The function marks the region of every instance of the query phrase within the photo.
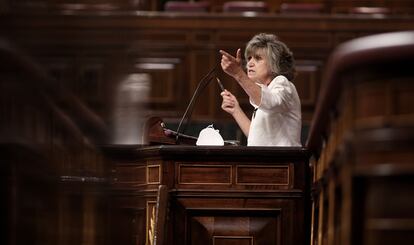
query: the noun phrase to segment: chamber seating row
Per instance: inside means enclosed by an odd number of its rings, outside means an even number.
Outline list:
[[[223,3],[222,8],[222,12],[247,12],[268,13],[272,11],[269,5],[266,1],[228,1]],[[164,11],[175,12],[211,12],[212,10],[211,5],[209,1],[179,1],[174,0],[170,1],[167,1],[164,7]],[[327,7],[321,3],[307,3],[283,3],[280,5],[279,12],[282,13],[315,14],[327,12]],[[351,14],[390,14],[391,12],[390,8],[382,7],[360,6],[350,8],[348,12]]]

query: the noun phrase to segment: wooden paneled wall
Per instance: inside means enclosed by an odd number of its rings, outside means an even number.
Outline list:
[[[53,12],[49,13],[18,13],[2,16],[1,27],[8,38],[22,47],[38,61],[64,86],[76,94],[110,124],[117,106],[116,101],[121,95],[122,82],[132,74],[147,74],[147,81],[152,89],[148,100],[145,114],[152,114],[167,119],[174,120],[182,115],[198,82],[220,59],[218,49],[224,49],[233,54],[238,47],[243,48],[246,42],[257,32],[268,32],[277,34],[293,51],[297,61],[298,76],[295,82],[301,98],[303,118],[305,125],[310,122],[318,95],[321,73],[324,68],[327,56],[339,43],[352,38],[374,33],[411,29],[413,25],[412,18],[397,15],[381,18],[366,16],[331,15],[299,16],[266,14],[254,17],[247,17],[237,14],[187,14],[152,12],[104,12]],[[215,122],[226,121],[231,119],[220,107],[221,100],[218,88],[215,83],[211,83],[203,93],[193,113],[193,120]],[[242,106],[251,111],[251,107],[243,91],[226,75],[221,72],[219,76],[224,83],[225,87],[239,96]]]

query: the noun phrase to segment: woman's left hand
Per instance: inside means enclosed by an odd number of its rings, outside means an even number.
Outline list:
[[[227,90],[225,90],[220,94],[222,97],[222,109],[232,115],[238,111],[239,110],[241,110],[239,103],[236,97],[231,93]]]

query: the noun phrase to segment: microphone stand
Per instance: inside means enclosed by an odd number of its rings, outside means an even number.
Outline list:
[[[184,132],[189,121],[196,101],[203,90],[215,76],[217,68],[219,67],[219,64],[216,64],[213,69],[208,72],[200,81],[185,111],[181,119],[176,132],[176,143],[178,143],[180,132],[181,127],[185,119],[187,119],[186,122],[183,132]]]

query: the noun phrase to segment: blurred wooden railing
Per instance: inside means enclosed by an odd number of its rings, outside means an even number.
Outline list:
[[[411,244],[413,240],[414,208],[414,180],[414,71],[411,65],[414,61],[414,31],[374,35],[352,40],[341,45],[331,55],[324,73],[321,94],[311,126],[307,147],[314,153],[311,162],[313,176],[312,245],[339,244],[364,244],[373,245],[394,243],[403,244]]]
[[[70,135],[81,141],[85,140],[86,135],[91,144],[96,144],[103,143],[107,136],[107,127],[104,121],[78,98],[63,86],[59,86],[56,80],[47,73],[45,68],[42,67],[26,54],[9,41],[5,39],[0,39],[0,60],[3,65],[1,66],[2,76],[1,84],[5,87],[2,91],[4,100],[8,100],[12,96],[14,101],[8,101],[11,103],[15,102],[19,104],[29,103],[40,103],[42,106],[35,108],[38,109],[46,108],[52,112],[55,117],[63,126],[62,130],[67,130]],[[8,84],[13,83],[13,88]],[[7,114],[2,116],[7,118]],[[26,115],[21,115],[23,119]]]
[[[106,209],[103,195],[105,191],[106,173],[106,161],[99,152],[98,145],[106,136],[106,129],[102,121],[75,96],[57,84],[37,62],[5,39],[0,39],[0,126],[0,155],[2,184],[1,191],[6,213],[1,215],[7,228],[5,235],[1,237],[0,243],[13,245],[26,243],[47,244],[103,244],[105,227],[104,220]]]

